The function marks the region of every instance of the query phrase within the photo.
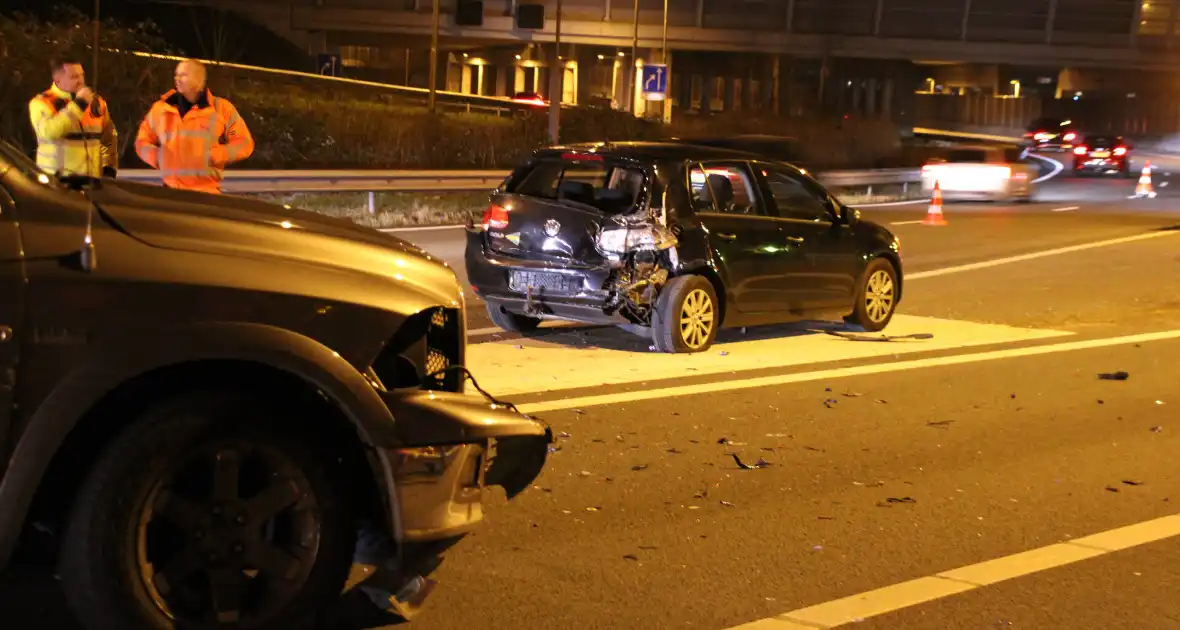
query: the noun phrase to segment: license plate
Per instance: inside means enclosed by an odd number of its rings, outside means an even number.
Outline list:
[[[1096,151],[1091,153],[1091,157],[1098,158],[1105,158],[1110,156],[1110,151]]]
[[[511,271],[509,279],[509,286],[514,291],[524,293],[530,290],[537,291],[559,293],[575,293],[582,288],[581,277],[573,277],[562,274],[543,272],[521,271]]]

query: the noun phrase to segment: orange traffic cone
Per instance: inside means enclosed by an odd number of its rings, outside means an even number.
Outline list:
[[[1156,194],[1153,189],[1151,177],[1151,166],[1148,160],[1144,165],[1133,196],[1134,198],[1145,197],[1154,198]]]
[[[947,222],[944,217],[942,209],[942,194],[939,181],[935,179],[931,201],[926,219],[923,221],[923,225],[934,226],[946,226]]]

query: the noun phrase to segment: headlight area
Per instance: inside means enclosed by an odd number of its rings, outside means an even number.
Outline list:
[[[433,307],[414,314],[407,318],[390,339],[370,367],[373,376],[383,389],[421,388],[436,391],[463,392],[465,380],[463,373],[450,368],[463,365],[465,342],[463,334],[463,310],[459,308]]]

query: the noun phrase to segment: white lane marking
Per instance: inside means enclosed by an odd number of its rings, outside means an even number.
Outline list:
[[[987,268],[1029,260],[1113,245],[1179,234],[1180,232],[1166,231],[1161,231],[1093,242],[991,260],[904,275],[904,280],[913,280],[934,277]]]
[[[1031,181],[1035,184],[1044,182],[1060,174],[1065,168],[1063,163],[1048,157],[1033,153],[1029,153],[1033,157],[1042,160],[1050,164],[1054,169],[1051,173]]]
[[[1081,208],[1078,206],[1070,206],[1069,207],[1065,207],[1053,209],[1052,208],[1051,212],[1068,212],[1078,210]]]
[[[908,221],[891,222],[890,225],[904,225],[919,224],[924,222],[924,220],[910,220]]]
[[[389,233],[411,232],[428,231],[434,231],[456,229],[466,227],[460,223],[459,225],[422,226],[390,228],[378,228],[380,232]]]
[[[777,616],[733,627],[726,630],[769,630],[828,629],[862,621],[869,618],[1020,577],[1102,556],[1122,550],[1180,536],[1180,514],[1174,514],[1062,543],[1055,544],[955,569],[800,609]]]
[[[602,331],[602,343],[588,344],[569,334],[470,345],[465,365],[479,376],[481,386],[500,395],[543,394],[552,399],[574,390],[619,386],[647,380],[653,388],[680,378],[730,375],[737,377],[755,370],[795,367],[876,358],[900,359],[918,352],[948,351],[966,348],[1072,336],[1072,332],[1026,328],[899,314],[890,322],[889,333],[898,335],[928,333],[934,338],[915,342],[857,343],[805,331],[818,325],[814,322],[762,328],[743,336],[729,330],[710,351],[691,354],[675,354],[646,351],[651,341],[621,330]]]
[[[550,400],[518,405],[520,411],[525,414],[688,396],[761,388],[806,382],[905,371],[924,368],[950,366],[997,360],[1035,356],[1148,342],[1180,339],[1180,329],[1161,332],[1048,344],[1029,347],[998,350],[879,364],[855,366],[789,374],[625,392]]]

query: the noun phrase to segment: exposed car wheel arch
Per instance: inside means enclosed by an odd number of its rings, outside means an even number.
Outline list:
[[[387,524],[391,514],[385,500],[384,477],[380,463],[370,456],[355,425],[339,407],[312,384],[297,375],[262,363],[234,360],[206,360],[176,364],[150,371],[124,383],[99,400],[77,423],[53,456],[24,520],[25,532],[33,522],[48,524],[50,531],[58,532],[74,501],[74,495],[107,445],[146,410],[159,403],[193,390],[240,390],[277,401],[276,406],[290,408],[290,418],[336,453],[355,491],[353,504],[360,512],[359,517]]]

